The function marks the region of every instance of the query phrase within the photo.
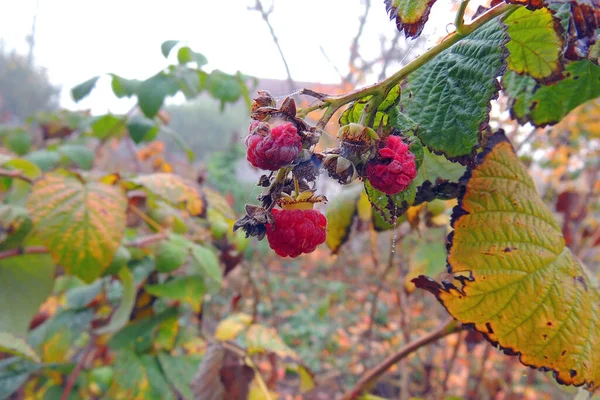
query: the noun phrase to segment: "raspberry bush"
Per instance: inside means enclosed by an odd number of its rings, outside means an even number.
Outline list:
[[[176,55],[177,62],[142,81],[111,74],[111,88],[117,97],[132,97],[136,105],[125,116],[63,112],[33,117],[26,127],[10,127],[0,159],[0,398],[270,399],[302,396],[344,400],[389,397],[446,398],[462,347],[469,356],[482,343],[482,361],[478,378],[466,370],[465,398],[478,398],[506,386],[517,358],[506,358],[505,377],[491,371],[487,377],[485,362],[498,356],[491,346],[517,356],[522,365],[548,372],[561,384],[593,392],[600,386],[600,293],[596,278],[600,245],[598,99],[600,97],[600,5],[597,0],[493,1],[475,12],[462,0],[447,36],[383,80],[345,93],[322,93],[309,88],[276,99],[265,89],[253,94],[252,79],[242,74],[205,70],[206,57],[177,41],[167,41],[160,48],[166,59]],[[205,93],[223,106],[244,99],[252,121],[245,139],[244,168],[260,171],[257,188],[244,213],[236,216],[229,199],[207,186],[205,174],[190,165],[195,155],[169,126],[169,118],[163,110],[164,99],[182,93],[188,100]],[[402,35],[417,39],[436,1],[384,1],[387,12]],[[183,171],[169,161],[161,134],[173,138],[187,158]],[[329,371],[314,371],[295,348],[322,349],[313,357],[318,363],[325,354]],[[90,95],[99,78],[95,77],[72,89],[75,101]],[[525,167],[552,168],[545,186],[534,181]],[[115,149],[123,145],[130,156],[130,170],[117,169]],[[344,329],[331,323],[331,311],[348,312],[351,322]],[[221,163],[219,179],[233,181],[233,156]],[[320,179],[344,188],[328,203]],[[368,259],[367,271],[351,269],[348,254]],[[358,361],[346,370],[331,372],[348,353]],[[442,350],[412,356],[422,348],[443,339]],[[272,318],[282,334],[269,325],[269,312],[277,313],[286,301],[294,305]],[[326,251],[341,255],[335,267],[322,263]],[[280,287],[275,274],[294,277],[292,287]],[[378,238],[392,238],[383,263]],[[376,382],[396,365],[391,382]],[[352,277],[341,285],[325,278]],[[310,297],[314,310],[296,300]],[[267,23],[270,12],[256,6]],[[386,307],[377,306],[387,289]],[[543,199],[555,199],[554,212]],[[301,290],[316,287],[321,291],[308,294]],[[441,313],[448,319],[435,329]],[[535,187],[544,186],[542,199]]]

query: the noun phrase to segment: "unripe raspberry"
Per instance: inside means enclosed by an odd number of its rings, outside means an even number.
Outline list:
[[[280,257],[296,257],[303,253],[310,253],[314,251],[317,246],[326,241],[326,233],[327,221],[325,216],[317,210],[292,209],[288,210],[273,209],[272,213],[274,220],[274,224],[267,224],[267,238],[270,246]]]
[[[255,125],[250,127],[256,132],[250,134],[246,139],[247,151],[247,160],[255,167],[265,170],[277,170],[291,163],[298,155],[302,148],[302,138],[298,135],[297,128],[291,123],[285,123],[271,128],[270,131],[266,133],[259,129],[255,129]]]
[[[367,166],[367,177],[374,188],[383,192],[389,195],[394,195],[407,189],[415,178],[417,174],[417,169],[414,155],[409,151],[409,147],[399,136],[389,136],[386,141],[385,146],[378,151],[379,157],[371,161]]]

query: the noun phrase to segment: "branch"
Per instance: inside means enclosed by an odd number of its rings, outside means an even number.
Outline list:
[[[22,180],[28,183],[32,184],[33,180],[29,177],[25,176],[21,170],[12,170],[0,169],[0,176],[13,178],[16,179]]]
[[[387,92],[410,74],[418,69],[434,58],[439,54],[452,46],[470,34],[495,18],[501,15],[510,13],[520,6],[505,3],[501,3],[480,16],[471,23],[463,26],[462,32],[455,31],[447,36],[445,40],[433,47],[386,79],[373,85],[339,96],[329,96],[323,99],[321,103],[311,106],[309,110],[299,110],[305,116],[308,112],[320,109],[327,109],[317,124],[318,128],[323,129],[335,112],[346,104],[360,99],[364,97],[382,92]]]
[[[434,331],[406,345],[396,353],[390,356],[377,366],[367,372],[350,391],[343,396],[340,400],[354,400],[358,398],[364,390],[365,390],[390,368],[399,361],[403,359],[417,350],[444,337],[462,330],[462,325],[456,322],[452,317]]]
[[[48,253],[47,248],[42,246],[34,246],[30,247],[24,248],[19,248],[7,250],[0,252],[0,260],[21,255],[28,254],[44,254]]]
[[[154,234],[138,238],[134,240],[127,242],[124,246],[130,247],[141,248],[152,245],[168,238],[167,234],[163,232]]]
[[[78,377],[85,364],[88,362],[88,358],[93,358],[96,352],[95,347],[95,340],[91,337],[91,342],[87,348],[84,351],[75,367],[70,375],[68,379],[64,390],[61,397],[61,400],[67,400]]]
[[[454,24],[457,32],[462,34],[465,25],[464,24],[464,15],[469,3],[469,0],[462,0],[460,4],[459,9],[456,15]]]
[[[268,27],[274,43],[278,50],[281,58],[284,64],[287,75],[288,85],[291,92],[295,90],[294,80],[292,79],[290,71],[289,66],[279,43],[278,37],[277,37],[270,21],[269,22],[269,17],[273,10],[273,8],[267,11],[264,8],[261,0],[256,0],[255,6],[248,9],[254,11],[258,11]]]

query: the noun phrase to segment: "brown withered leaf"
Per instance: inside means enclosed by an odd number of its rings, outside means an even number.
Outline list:
[[[385,0],[386,10],[389,15],[390,19],[395,19],[398,31],[405,33],[406,37],[416,38],[420,36],[424,26],[428,19],[431,8],[436,0]]]

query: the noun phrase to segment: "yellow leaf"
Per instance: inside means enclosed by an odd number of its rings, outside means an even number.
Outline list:
[[[252,321],[252,317],[250,315],[242,313],[237,313],[229,316],[225,319],[220,322],[217,327],[214,336],[216,340],[223,341],[232,340],[236,338],[240,333],[250,325]]]

